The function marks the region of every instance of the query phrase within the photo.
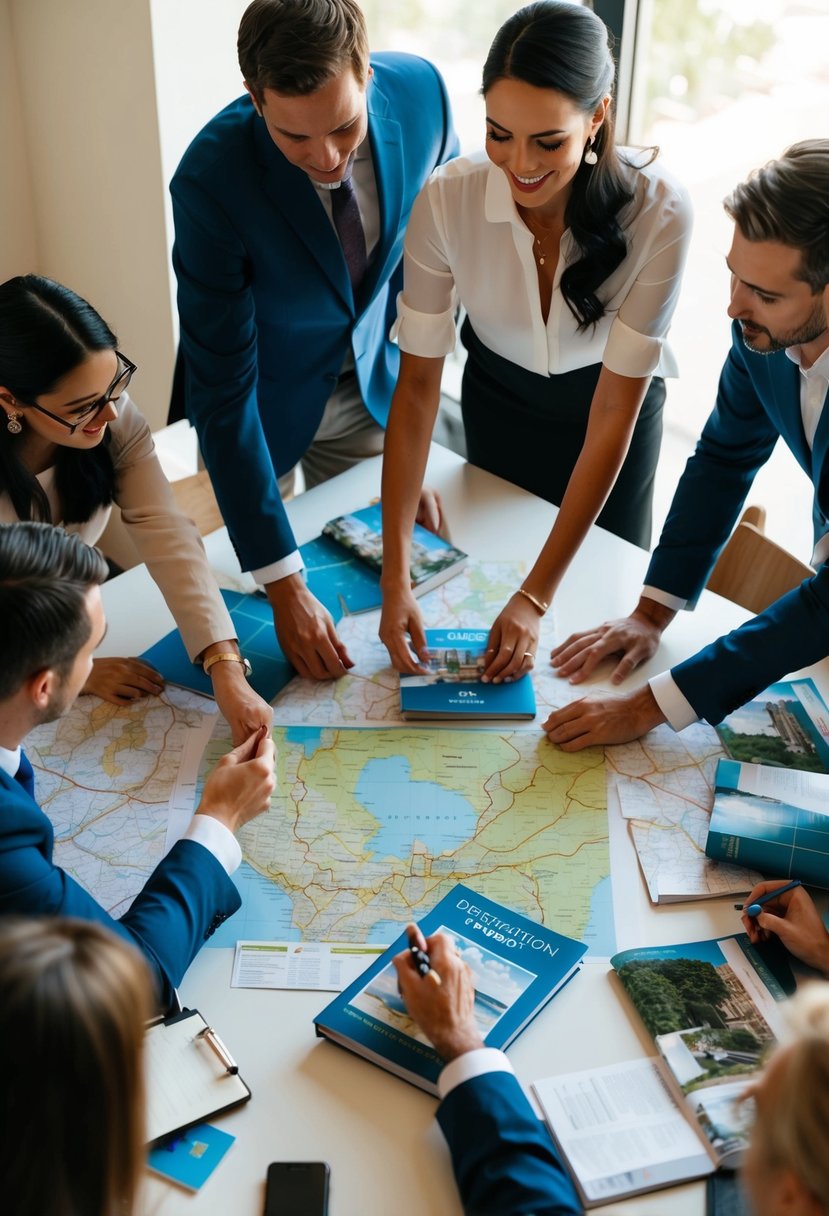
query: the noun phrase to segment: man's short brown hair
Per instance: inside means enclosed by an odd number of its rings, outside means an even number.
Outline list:
[[[369,64],[368,40],[364,14],[353,0],[253,0],[244,13],[240,25],[237,45],[239,62],[243,77],[260,105],[266,87],[288,96],[301,96],[315,92],[350,66],[358,82],[366,82]]]
[[[814,139],[800,142],[789,147],[779,159],[770,162],[754,172],[724,200],[725,210],[748,241],[777,242],[801,251],[802,259],[798,277],[807,283],[814,295],[820,292],[829,284],[829,139]]]

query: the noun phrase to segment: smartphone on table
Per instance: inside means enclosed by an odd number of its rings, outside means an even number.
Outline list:
[[[277,1162],[269,1165],[267,1172],[266,1187],[265,1216],[327,1216],[330,1169],[326,1162]]]

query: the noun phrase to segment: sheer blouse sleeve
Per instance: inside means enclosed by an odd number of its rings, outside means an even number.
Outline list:
[[[397,301],[397,319],[391,331],[391,339],[396,339],[402,351],[424,357],[443,357],[454,350],[456,340],[455,315],[457,300],[453,274],[449,263],[439,184],[433,177],[423,188],[414,203],[406,233],[404,256],[404,288]]]
[[[678,298],[692,229],[692,211],[687,192],[675,182],[661,179],[658,195],[645,203],[645,213],[637,222],[631,251],[638,264],[636,276],[612,323],[602,361],[611,372],[630,377],[643,377],[653,373],[663,359],[662,374],[676,374],[672,356],[663,358],[669,353],[665,341]]]

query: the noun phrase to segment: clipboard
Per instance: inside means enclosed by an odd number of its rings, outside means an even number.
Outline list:
[[[198,1011],[186,1009],[149,1024],[144,1043],[147,1113],[146,1139],[150,1145],[250,1100],[251,1091],[239,1075],[234,1062]]]

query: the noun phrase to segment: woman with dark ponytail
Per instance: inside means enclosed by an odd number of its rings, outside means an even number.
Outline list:
[[[646,549],[650,543],[653,480],[660,446],[664,375],[676,373],[665,339],[676,302],[690,233],[690,208],[683,189],[647,153],[615,148],[611,104],[614,69],[606,27],[591,10],[572,3],[544,0],[517,11],[497,33],[483,70],[487,152],[455,160],[437,169],[414,204],[406,236],[404,290],[399,298],[396,331],[403,358],[386,435],[383,478],[384,546],[382,637],[398,670],[417,671],[406,637],[418,655],[425,646],[421,618],[408,581],[408,548],[426,454],[438,406],[443,359],[454,347],[457,304],[468,312],[460,334],[468,352],[461,395],[468,460],[561,507],[553,529],[531,571],[494,623],[489,638],[491,657],[485,676],[496,681],[525,674],[533,665],[541,621],[575,552],[594,522]]]
[[[93,546],[105,528],[113,503],[119,506],[128,531],[175,618],[191,658],[208,666],[217,702],[231,728],[235,746],[272,719],[271,709],[249,686],[229,615],[210,571],[196,526],[179,512],[158,460],[148,425],[126,393],[136,366],[117,350],[117,338],[93,307],[71,290],[40,275],[16,276],[0,286],[0,524],[28,520],[61,524]],[[120,705],[162,691],[164,679],[141,659],[97,659],[84,690]]]

